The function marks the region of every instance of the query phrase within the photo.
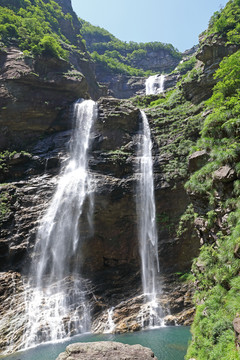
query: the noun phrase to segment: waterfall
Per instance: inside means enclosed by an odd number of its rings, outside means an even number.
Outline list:
[[[164,85],[165,75],[161,74],[162,75],[154,75],[149,77],[146,81],[145,88],[146,86],[146,95],[153,95],[162,93],[164,90]]]
[[[90,140],[90,133],[93,123],[97,116],[97,105],[91,100],[75,102],[73,114],[74,130],[70,142],[70,155],[66,165],[62,167],[55,193],[46,212],[41,220],[37,235],[33,261],[31,267],[29,286],[29,290],[26,296],[26,304],[28,321],[23,342],[25,348],[47,341],[55,341],[90,329],[90,309],[86,297],[86,281],[80,278],[81,251],[82,236],[88,237],[92,230],[91,216],[93,211],[92,184],[91,178],[88,172],[88,151]]]
[[[152,153],[152,147],[151,134],[147,116],[144,111],[141,111],[142,125],[138,150],[138,175],[137,204],[138,226],[138,233],[140,250],[142,282],[143,292],[148,303],[143,307],[142,312],[148,313],[148,326],[163,325],[163,313],[161,308],[157,302],[157,295],[161,292],[157,283],[157,276],[159,272],[158,247],[158,238],[156,224],[156,210],[154,192],[153,170]]]
[[[103,333],[113,333],[115,328],[115,324],[113,320],[114,308],[113,306],[112,308],[108,309],[107,312],[107,320]]]
[[[142,123],[142,135],[140,140],[138,149],[139,167],[138,198],[137,204],[138,220],[139,224],[138,227],[139,231],[140,251],[142,270],[142,281],[144,294],[149,294],[155,297],[156,291],[156,276],[159,271],[158,250],[158,239],[156,225],[156,214],[154,192],[153,172],[152,151],[152,145],[150,129],[147,117],[144,111],[141,111]]]

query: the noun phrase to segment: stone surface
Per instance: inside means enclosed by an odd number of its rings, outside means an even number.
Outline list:
[[[200,151],[197,151],[190,155],[189,158],[189,170],[190,172],[194,172],[198,170],[208,162],[209,157],[208,153],[204,150]]]
[[[240,332],[240,317],[236,317],[233,321],[233,326],[235,331],[239,336]]]
[[[99,82],[107,87],[108,91],[108,95],[121,99],[126,99],[138,95],[145,95],[145,84],[146,78],[144,77],[129,76],[117,74],[117,75],[105,73],[104,71],[99,71],[97,77]]]
[[[235,332],[236,342],[236,346],[239,352],[240,346],[240,318],[238,313],[237,316],[233,321],[233,327]]]
[[[78,343],[67,346],[66,351],[58,356],[57,360],[91,360],[89,359],[100,360],[104,359],[113,360],[133,360],[137,359],[142,360],[155,359],[157,360],[157,358],[154,354],[151,349],[144,347],[140,345],[130,345],[114,342],[93,342],[91,343]]]
[[[184,94],[187,100],[191,100],[195,103],[199,103],[204,100],[208,99],[212,94],[213,87],[216,83],[216,79],[213,78],[213,76],[223,58],[234,53],[234,52],[238,50],[239,46],[240,45],[230,44],[227,43],[226,39],[219,37],[217,37],[215,33],[205,38],[200,38],[200,45],[198,50],[196,54],[196,57],[198,60],[196,67],[200,72],[200,76],[196,76],[190,81],[182,83]]]
[[[162,320],[165,325],[184,325],[188,326],[192,323],[195,310],[192,302],[193,292],[193,287],[191,283],[185,283],[180,281],[176,275],[170,275],[166,276],[160,276],[157,283],[161,284],[162,293],[155,299],[161,309],[161,316]],[[112,308],[112,318],[114,326],[112,330],[113,333],[120,333],[133,332],[149,326],[151,321],[158,321],[156,317],[158,315],[153,315],[148,298],[141,294],[141,290],[139,288],[138,293],[139,295],[127,297],[127,300],[119,301],[120,299],[117,297],[109,299],[111,304],[105,308]],[[108,312],[106,310],[95,314],[92,325],[92,331],[95,333],[101,333],[109,330],[108,317]],[[98,299],[101,300],[102,305],[106,304],[108,300],[102,293]]]
[[[216,181],[226,183],[230,182],[236,179],[237,177],[235,170],[228,165],[226,165],[221,167],[213,173],[213,177],[214,181]]]
[[[45,57],[34,60],[30,58],[24,58],[22,52],[16,48],[10,47],[7,52],[0,54],[0,61],[2,65],[0,73],[0,128],[1,132],[0,141],[0,150],[6,148],[11,148],[15,149],[23,146],[27,142],[31,142],[45,132],[50,132],[64,130],[71,127],[71,120],[69,123],[69,117],[64,117],[63,110],[68,108],[72,103],[80,97],[88,97],[87,83],[84,77],[81,73],[76,71],[75,76],[69,78],[70,64],[63,60]]]

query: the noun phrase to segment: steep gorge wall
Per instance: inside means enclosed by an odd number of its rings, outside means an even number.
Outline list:
[[[124,302],[119,308],[117,322],[119,331],[128,331],[129,326],[138,331],[135,319],[140,305],[144,301],[143,297],[135,297],[141,293],[140,262],[138,244],[136,209],[136,178],[135,169],[139,127],[141,120],[139,110],[130,101],[111,98],[102,98],[99,102],[99,116],[93,130],[89,165],[95,182],[94,233],[90,235],[84,227],[84,214],[81,230],[81,253],[82,275],[90,281],[89,300],[92,304],[95,331],[99,330],[99,321],[103,324],[106,309]],[[31,148],[31,155],[16,154],[9,163],[9,173],[5,175],[6,184],[2,185],[0,191],[2,202],[5,206],[5,213],[1,218],[1,287],[0,294],[2,301],[0,312],[11,318],[8,299],[15,291],[18,296],[14,296],[15,306],[24,312],[24,281],[31,262],[39,220],[52,196],[58,179],[60,160],[66,158],[68,143],[71,131],[55,132],[40,140]],[[163,304],[168,304],[179,323],[188,322],[193,312],[191,308],[191,294],[185,284],[179,284],[174,273],[178,271],[184,272],[190,268],[191,261],[198,251],[197,242],[193,241],[190,231],[179,238],[176,234],[176,227],[189,202],[180,180],[170,184],[166,182],[164,171],[159,172],[159,164],[162,164],[162,154],[155,141],[154,153],[157,212],[161,222],[163,214],[165,218],[159,226],[159,251],[162,275],[165,279]],[[1,346],[5,346],[12,330],[16,332],[16,346],[23,330],[22,326],[16,330],[7,327],[2,330],[3,336]],[[129,307],[129,320],[123,310],[124,306]],[[187,310],[188,316],[182,313]],[[191,241],[191,251],[188,250]],[[172,301],[179,298],[178,302]],[[125,321],[129,322],[128,328]],[[165,164],[169,161],[165,158]]]
[[[2,132],[0,140],[2,149],[28,149],[30,154],[16,154],[7,160],[6,166],[1,169],[1,180],[8,183],[0,186],[1,206],[1,281],[0,296],[3,302],[0,312],[6,314],[8,299],[15,291],[13,283],[19,284],[19,293],[22,286],[21,277],[27,273],[34,245],[36,232],[40,217],[47,205],[55,189],[61,160],[66,158],[71,126],[70,105],[79,97],[89,98],[87,82],[80,72],[69,73],[69,64],[61,60],[49,59],[24,59],[18,49],[11,47],[1,54],[1,99],[0,124]],[[191,174],[187,168],[189,148],[196,143],[203,123],[207,114],[201,101],[210,96],[214,82],[213,74],[223,56],[236,52],[237,46],[226,46],[221,42],[211,42],[202,48],[197,56],[199,61],[198,66],[202,72],[200,76],[182,84],[182,90],[188,101],[177,98],[166,106],[146,109],[153,136],[154,147],[153,151],[155,186],[159,242],[159,255],[162,273],[166,276],[165,294],[169,293],[171,298],[164,298],[170,305],[173,315],[192,303],[187,300],[188,288],[175,283],[175,272],[189,272],[193,258],[198,256],[200,242],[207,244],[215,242],[217,230],[222,229],[227,213],[219,212],[219,203],[233,191],[236,175],[231,168],[226,168],[214,175],[220,201],[216,206],[217,218],[213,227],[209,228],[205,218],[211,209],[207,200],[196,192],[189,192],[190,199],[183,185]],[[137,138],[141,119],[138,108],[129,100],[122,101],[112,98],[102,98],[99,102],[99,117],[94,129],[90,159],[90,170],[94,175],[96,186],[94,220],[95,228],[94,235],[89,235],[83,228],[82,261],[82,271],[85,277],[91,279],[96,299],[92,297],[95,319],[108,307],[117,305],[121,301],[125,301],[141,292],[141,287],[137,231],[136,206],[136,177],[135,173]],[[190,171],[199,170],[210,157],[205,153],[192,156],[190,160]],[[185,223],[182,231],[178,231],[180,219],[192,202],[199,215],[195,221],[192,216]],[[126,304],[134,313],[134,301]],[[200,270],[204,272],[203,263],[196,263]],[[239,249],[236,249],[234,257],[239,257]],[[126,325],[121,328],[128,331]],[[72,55],[76,62],[78,57]],[[38,136],[44,137],[37,141]]]

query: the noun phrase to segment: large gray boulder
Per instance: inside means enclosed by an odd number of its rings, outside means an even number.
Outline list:
[[[157,359],[151,349],[144,347],[140,345],[128,345],[120,343],[104,341],[102,342],[78,343],[72,344],[67,347],[65,352],[60,354],[56,360],[105,360],[105,359],[112,360],[148,360]]]

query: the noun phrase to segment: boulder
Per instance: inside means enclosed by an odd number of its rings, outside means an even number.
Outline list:
[[[115,342],[111,342],[103,341],[104,342],[81,343],[72,344],[67,347],[65,352],[60,354],[56,360],[106,360],[104,359],[113,360],[144,360],[157,359],[151,349],[144,347],[140,345],[129,345]]]
[[[189,170],[190,172],[194,172],[198,170],[203,166],[205,165],[209,158],[209,157],[208,153],[204,150],[200,151],[197,151],[190,155],[189,158]]]
[[[236,317],[233,321],[233,326],[235,331],[239,336],[240,332],[240,317]]]
[[[221,167],[213,173],[213,177],[214,181],[219,182],[221,182],[226,183],[234,181],[236,178],[237,177],[236,174],[235,170],[228,165],[226,165]]]

